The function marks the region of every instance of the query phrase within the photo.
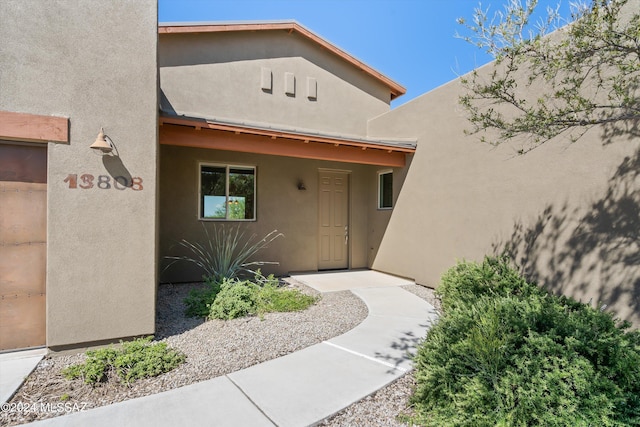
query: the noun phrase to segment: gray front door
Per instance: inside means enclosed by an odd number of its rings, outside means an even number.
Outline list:
[[[348,269],[349,205],[349,174],[345,172],[331,171],[320,171],[319,180],[319,252],[318,269],[322,270],[331,269]]]

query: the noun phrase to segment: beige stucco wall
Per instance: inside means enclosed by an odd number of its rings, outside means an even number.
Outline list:
[[[377,80],[312,42],[295,33],[280,30],[264,31],[254,32],[230,32],[187,34],[161,34],[159,40],[160,81],[164,97],[162,106],[181,114],[251,123],[262,123],[271,126],[361,136],[366,136],[366,121],[370,118],[389,111],[390,93],[388,88]],[[271,92],[261,90],[262,67],[270,70],[273,79]],[[295,78],[295,96],[285,95],[285,73],[292,73]],[[307,95],[307,77],[317,80],[317,99],[309,99]]]
[[[370,135],[375,136],[418,137],[418,146],[372,268],[414,278],[421,284],[437,286],[441,274],[459,259],[480,260],[486,254],[498,253],[507,247],[530,277],[554,291],[571,295],[584,301],[604,302],[618,315],[640,325],[640,272],[638,232],[640,225],[640,139],[626,136],[603,140],[602,130],[594,129],[572,144],[568,139],[559,137],[523,156],[517,155],[518,144],[507,144],[494,148],[463,132],[470,127],[457,103],[461,88],[455,80],[370,122]]]
[[[90,0],[44,0],[40,1],[2,0],[0,8],[0,110],[70,117],[70,144],[48,144],[48,159],[47,339],[47,346],[54,347],[153,333],[155,320],[156,251],[157,82],[156,54],[157,36],[157,6],[155,0],[127,0],[116,2],[97,2]],[[89,149],[101,126],[117,146],[120,157],[100,157]],[[141,177],[144,188],[140,191],[114,189],[113,176]],[[95,176],[93,189],[71,189],[64,181],[70,174],[77,174],[79,185],[82,173]],[[98,180],[109,178],[111,189],[98,189]]]
[[[263,266],[263,273],[285,274],[294,271],[314,271],[318,269],[318,175],[320,169],[327,169],[348,171],[350,178],[350,229],[349,260],[350,268],[367,268],[369,259],[368,222],[370,206],[375,203],[375,191],[376,167],[354,164],[212,150],[167,146],[161,146],[160,200],[160,282],[181,282],[201,280],[203,272],[187,263],[179,263],[166,270],[169,261],[163,257],[183,254],[178,243],[183,238],[191,242],[204,242],[203,224],[210,230],[222,224],[226,227],[239,225],[247,237],[254,233],[260,238],[276,229],[284,235],[258,256],[258,260],[279,262],[278,266]],[[205,221],[198,220],[198,178],[200,162],[208,163],[256,166],[256,220],[235,222]],[[300,179],[304,182],[307,190],[298,190],[297,184]]]
[[[407,165],[402,168],[375,167],[370,178],[372,184],[371,193],[373,194],[372,199],[369,204],[368,215],[368,239],[369,243],[368,252],[368,268],[372,267],[377,256],[378,250],[382,241],[398,200],[398,197],[404,184],[405,177],[414,155],[407,155],[406,158]],[[393,175],[393,201],[391,209],[380,209],[378,206],[378,185],[379,173],[391,171]],[[401,275],[399,272],[395,274]]]

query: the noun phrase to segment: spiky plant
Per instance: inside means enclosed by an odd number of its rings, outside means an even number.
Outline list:
[[[257,234],[253,234],[246,240],[244,236],[245,232],[240,230],[240,226],[230,227],[220,225],[214,229],[214,233],[210,233],[203,223],[205,242],[191,242],[183,238],[178,244],[187,250],[188,255],[176,256],[169,256],[165,258],[173,260],[166,268],[170,267],[177,262],[188,262],[196,265],[204,271],[206,277],[220,284],[225,278],[233,279],[244,273],[256,274],[256,267],[266,265],[277,265],[279,262],[251,260],[255,255],[274,241],[284,235],[275,229],[261,239],[256,241]]]

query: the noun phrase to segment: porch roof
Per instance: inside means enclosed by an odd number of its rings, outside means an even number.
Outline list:
[[[177,116],[162,112],[159,118],[160,130],[160,143],[164,145],[184,146],[294,157],[386,166],[401,167],[405,165],[405,156],[415,152],[417,140],[403,139],[380,139],[343,135],[322,133],[313,131],[287,128],[278,128],[270,125],[188,116]]]

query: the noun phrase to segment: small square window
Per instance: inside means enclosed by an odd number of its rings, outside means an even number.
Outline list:
[[[255,220],[255,167],[249,167],[218,165],[200,165],[200,211],[199,215],[201,219],[228,220]]]
[[[378,209],[391,209],[393,206],[393,171],[384,171],[378,173]]]

